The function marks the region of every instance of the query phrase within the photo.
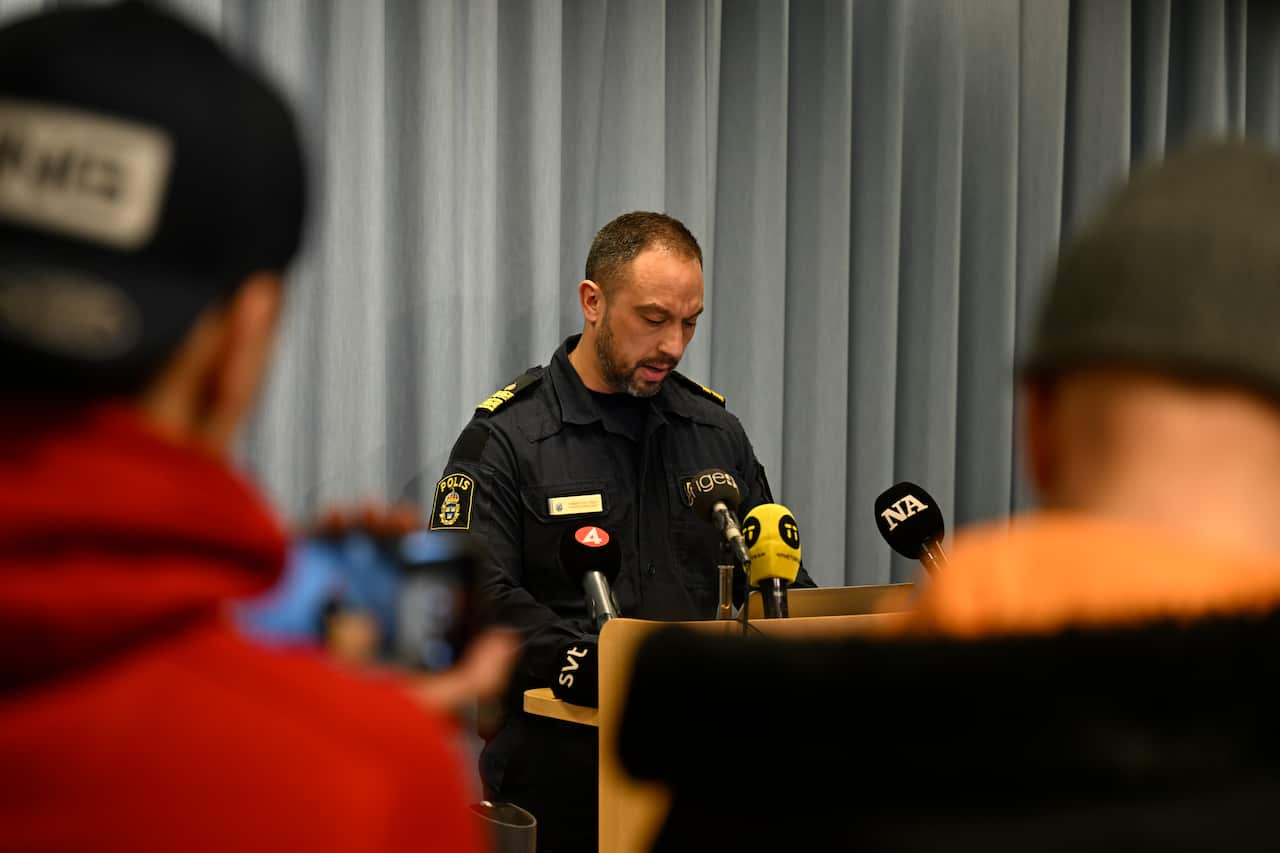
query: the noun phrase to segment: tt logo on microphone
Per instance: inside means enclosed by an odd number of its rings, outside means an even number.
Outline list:
[[[576,647],[572,647],[566,651],[567,659],[567,663],[561,670],[558,679],[558,683],[565,687],[572,687],[574,681],[574,677],[573,673],[579,669],[578,659],[586,656],[589,652],[588,648],[579,649]]]
[[[789,515],[784,515],[779,521],[779,534],[783,541],[789,546],[794,549],[800,548],[800,539],[798,526],[793,517]]]
[[[727,473],[722,471],[701,473],[684,481],[685,498],[687,505],[692,506],[695,499],[696,493],[704,493],[712,491],[718,485],[729,485],[738,490],[735,479]]]
[[[899,523],[929,507],[913,496],[907,495],[882,512],[881,516],[886,522],[890,531],[895,530]]]

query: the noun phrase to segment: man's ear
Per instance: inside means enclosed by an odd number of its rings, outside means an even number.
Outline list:
[[[204,414],[202,431],[206,442],[220,448],[229,448],[237,428],[252,406],[267,370],[276,327],[283,301],[283,283],[278,273],[258,272],[249,276],[224,305],[220,337],[213,367],[209,372],[203,403]]]
[[[605,298],[603,288],[597,283],[588,279],[580,282],[578,294],[584,318],[588,324],[593,325],[603,317],[605,306]]]

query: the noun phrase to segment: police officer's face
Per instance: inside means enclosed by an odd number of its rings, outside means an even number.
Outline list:
[[[608,297],[597,335],[597,352],[603,377],[613,387],[644,398],[656,394],[669,373],[677,365],[694,333],[697,320],[703,309],[703,280],[701,266],[697,259],[672,252],[660,246],[644,250],[629,265],[624,276]]]

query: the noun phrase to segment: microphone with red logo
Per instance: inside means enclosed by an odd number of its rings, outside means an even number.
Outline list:
[[[621,555],[618,544],[605,529],[594,526],[584,526],[573,530],[566,530],[561,539],[559,554],[560,565],[570,579],[579,582],[583,589],[587,607],[597,633],[609,619],[618,617],[618,607],[611,586],[620,571]]]
[[[551,690],[556,697],[574,704],[598,708],[598,634],[608,620],[619,617],[619,610],[611,586],[620,571],[621,556],[618,544],[605,529],[594,526],[584,526],[579,528],[566,530],[561,539],[559,555],[560,565],[570,579],[579,581],[583,587],[586,604],[597,636],[581,638],[567,643],[560,648],[555,659],[555,670],[551,675]]]
[[[919,560],[931,575],[947,566],[947,558],[941,544],[945,533],[944,519],[936,501],[921,487],[911,482],[903,481],[887,489],[875,501],[876,522],[881,534],[893,550],[913,560]]]

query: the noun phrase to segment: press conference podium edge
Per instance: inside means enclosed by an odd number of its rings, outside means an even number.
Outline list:
[[[604,853],[638,853],[649,850],[669,806],[669,793],[659,784],[635,782],[623,770],[615,753],[618,730],[635,654],[641,642],[653,631],[675,624],[707,633],[736,634],[742,629],[737,621],[705,621],[674,623],[622,618],[611,620],[601,633],[599,645],[599,709],[586,708],[557,700],[546,687],[524,693],[524,711],[577,724],[599,727],[599,852]],[[911,589],[910,583],[875,586],[791,590],[789,597],[790,618],[768,620],[751,615],[760,608],[758,598],[747,606],[752,625],[764,634],[782,637],[837,636],[888,629],[903,620]],[[822,613],[833,608],[836,613]]]
[[[905,611],[910,610],[915,589],[912,583],[833,587],[800,588],[788,590],[788,613],[791,618],[829,616],[863,615]],[[751,590],[747,603],[749,619],[753,622],[764,617],[761,595],[757,590]]]

